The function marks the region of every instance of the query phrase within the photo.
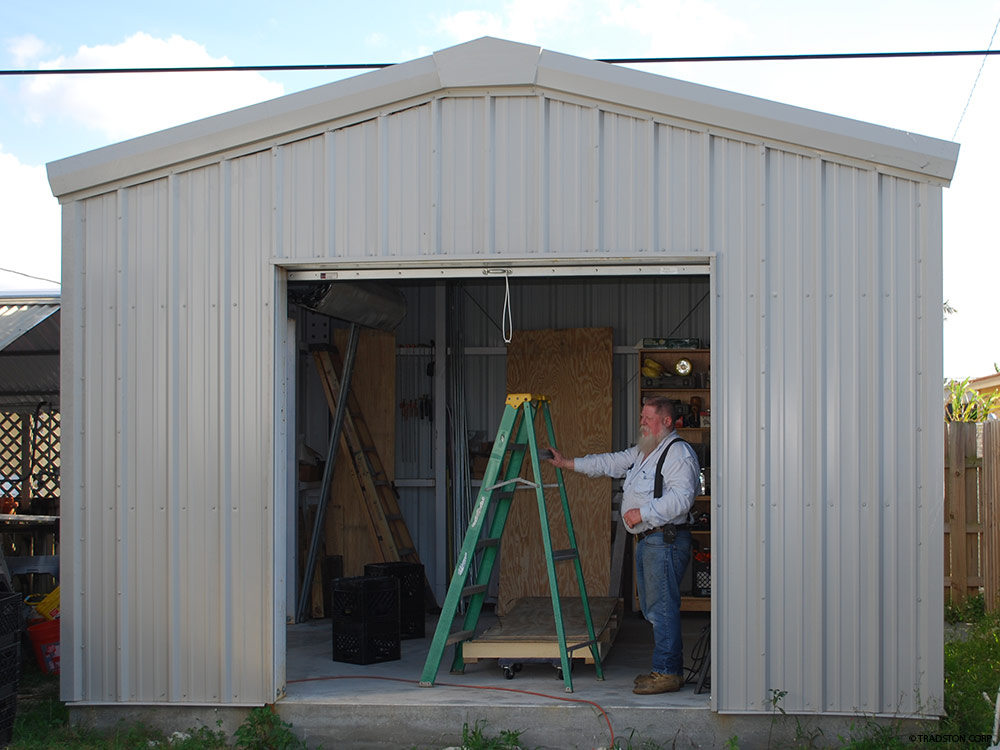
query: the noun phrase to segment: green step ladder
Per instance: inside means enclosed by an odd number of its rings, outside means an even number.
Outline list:
[[[462,545],[420,681],[420,686],[433,687],[445,647],[455,645],[452,673],[464,673],[462,644],[473,638],[498,552],[499,545],[515,492],[519,490],[535,490],[562,672],[566,692],[572,692],[570,651],[589,647],[595,663],[597,679],[603,680],[600,650],[597,642],[561,469],[556,469],[557,485],[542,485],[535,422],[538,412],[543,416],[549,445],[556,446],[548,398],[535,394],[509,394],[466,535]],[[575,569],[588,635],[587,641],[567,646],[555,564],[571,560]],[[545,487],[558,486],[570,546],[564,550],[553,550],[544,492]],[[452,633],[451,627],[460,603],[464,598],[467,602],[462,630]],[[534,482],[519,477],[526,455],[530,458]],[[492,516],[486,536],[480,537],[492,509]],[[475,567],[475,583],[468,584]],[[479,555],[478,567],[472,564]]]

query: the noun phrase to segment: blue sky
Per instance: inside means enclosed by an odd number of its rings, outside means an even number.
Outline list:
[[[332,2],[306,1],[221,3],[179,1],[147,6],[110,0],[87,4],[57,0],[42,4],[0,3],[0,68],[314,64],[345,62],[401,62],[487,34],[585,57],[773,54],[987,48],[1000,15],[1000,0],[844,2],[824,4],[771,0],[509,0],[505,2]],[[43,172],[47,162],[184,122],[325,83],[356,72],[310,72],[77,77],[0,77],[0,267],[48,279],[59,279],[59,212]],[[636,66],[657,73],[944,139],[951,141],[984,58],[829,62],[719,63]],[[958,311],[945,322],[945,376],[958,377],[992,374],[1000,358],[997,281],[1000,276],[1000,56],[987,59],[955,140],[963,145],[954,182],[944,193],[944,296]],[[58,288],[36,279],[0,271],[0,290]]]

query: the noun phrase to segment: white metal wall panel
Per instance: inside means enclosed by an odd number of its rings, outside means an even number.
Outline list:
[[[939,575],[940,513],[933,500],[941,469],[940,443],[930,424],[937,412],[928,382],[939,380],[940,355],[928,330],[940,324],[940,250],[939,189],[809,157],[716,141],[714,177],[724,189],[712,191],[718,298],[713,373],[713,427],[716,481],[715,601],[718,632],[713,660],[718,666],[717,706],[723,710],[769,710],[772,689],[789,691],[782,704],[788,711],[914,713],[938,708],[941,692]]]
[[[75,320],[64,328],[70,410],[68,457],[71,516],[64,525],[79,572],[69,576],[67,699],[260,703],[274,698],[273,576],[274,258],[305,261],[488,256],[653,255],[658,262],[710,252],[716,255],[713,356],[715,704],[724,711],[768,711],[769,689],[787,690],[785,710],[915,712],[940,699],[941,439],[934,416],[940,388],[940,188],[829,160],[819,152],[790,153],[753,139],[727,138],[624,112],[520,93],[445,97],[267,150],[88,199],[66,213],[65,266],[73,271],[67,294]],[[564,280],[539,305],[513,289],[515,327],[556,327],[597,321],[609,308],[597,285]],[[647,295],[652,317],[693,300],[664,298],[667,283]],[[481,336],[466,335],[468,345],[497,345],[499,334],[480,318]],[[501,311],[500,284],[483,283],[486,310]],[[628,345],[649,330],[627,313]],[[423,535],[422,498],[405,511]],[[472,364],[488,378],[496,370],[489,361]]]
[[[73,551],[78,573],[69,580],[73,622],[65,653],[67,697],[74,700],[126,702],[257,703],[274,698],[269,654],[273,637],[269,615],[272,590],[270,466],[271,460],[271,383],[272,280],[262,252],[270,243],[269,225],[272,203],[271,189],[259,190],[262,171],[270,182],[269,155],[199,169],[88,200],[76,244],[83,257],[73,284],[83,289],[82,302],[74,311],[82,336],[70,331],[63,338],[85,383],[69,415],[72,434],[86,440],[82,463],[67,466],[72,528],[83,548]],[[233,172],[238,183],[251,189],[233,191]]]

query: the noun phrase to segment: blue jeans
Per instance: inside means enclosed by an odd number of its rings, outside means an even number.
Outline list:
[[[652,671],[666,674],[683,675],[683,648],[681,630],[680,607],[681,602],[680,583],[690,560],[692,543],[690,530],[678,530],[673,544],[665,544],[662,532],[650,535],[639,541],[636,552],[636,564],[637,584],[640,606],[644,616],[652,625],[654,640]]]

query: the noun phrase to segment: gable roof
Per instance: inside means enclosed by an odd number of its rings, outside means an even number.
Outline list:
[[[959,146],[954,143],[609,64],[554,52],[519,43],[485,37],[417,59],[172,128],[47,164],[50,185],[55,196],[68,201],[71,194],[249,145],[278,140],[317,125],[453,89],[529,86],[657,113],[706,127],[723,129],[784,142],[902,170],[945,184],[953,177]]]

